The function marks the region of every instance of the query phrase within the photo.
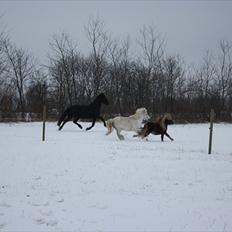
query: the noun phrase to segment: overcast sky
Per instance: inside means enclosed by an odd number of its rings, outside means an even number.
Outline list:
[[[46,62],[46,58],[48,51],[48,44],[54,34],[66,32],[77,42],[83,52],[89,48],[84,28],[87,24],[90,17],[98,17],[104,21],[106,30],[114,36],[126,38],[129,34],[131,41],[135,43],[140,29],[145,25],[152,25],[156,27],[157,31],[165,37],[166,43],[166,51],[171,55],[179,54],[188,63],[193,63],[197,64],[207,50],[215,51],[221,39],[225,39],[232,42],[232,1],[44,1],[4,1],[0,0],[1,27],[5,27],[12,40],[19,46],[32,52],[34,56],[39,58],[42,62]]]

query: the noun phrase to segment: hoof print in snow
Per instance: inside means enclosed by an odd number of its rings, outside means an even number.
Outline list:
[[[39,210],[40,214],[43,216],[51,216],[52,215],[52,211],[51,210],[47,211],[45,211]]]
[[[37,219],[36,222],[38,225],[41,225],[46,223],[44,219]]]
[[[40,204],[34,203],[30,203],[31,206],[36,206],[34,207],[42,206]]]
[[[36,207],[41,206],[48,206],[51,204],[48,202],[44,202],[46,203],[39,203],[41,204],[37,203],[28,203],[31,205]]]
[[[59,223],[57,221],[53,220],[46,220],[41,218],[36,220],[36,224],[40,225],[53,226],[57,225]]]
[[[0,207],[10,208],[12,206],[6,203],[0,203]]]
[[[3,229],[6,225],[7,224],[0,224],[0,229]]]
[[[108,208],[107,206],[91,205],[87,208],[94,208],[100,210],[104,210]]]
[[[65,202],[64,201],[63,197],[62,199],[56,201],[59,203]]]

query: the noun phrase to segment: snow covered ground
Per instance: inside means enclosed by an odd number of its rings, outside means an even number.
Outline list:
[[[46,142],[41,141],[42,123],[27,123],[9,124],[1,123],[0,128],[0,231],[232,231],[232,124],[214,124],[213,155],[207,155],[207,149],[209,128],[209,124],[170,125],[169,133],[176,140],[172,142],[166,138],[162,143],[159,136],[150,135],[148,142],[132,137],[133,133],[125,132],[125,141],[119,141],[114,133],[105,137],[106,130],[100,122],[90,131],[81,130],[72,123],[68,123],[62,131],[58,131],[55,123],[46,123]],[[88,123],[80,123],[86,127]]]

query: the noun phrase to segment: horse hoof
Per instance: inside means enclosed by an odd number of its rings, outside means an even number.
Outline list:
[[[120,140],[124,140],[124,137],[122,136],[119,137]]]

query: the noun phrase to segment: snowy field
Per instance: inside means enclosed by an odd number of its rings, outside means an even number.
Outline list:
[[[115,133],[105,137],[106,129],[99,123],[90,131],[81,131],[78,127],[71,123],[66,124],[62,131],[58,131],[55,123],[46,123],[46,142],[41,141],[42,123],[14,123],[10,124],[0,123],[0,231],[124,231],[232,231],[232,124],[214,124],[213,155],[207,155],[207,149],[209,128],[209,124],[170,125],[169,132],[174,139],[173,143],[166,138],[162,143],[159,136],[150,135],[148,142],[132,137],[133,133],[125,132],[125,141],[119,141]],[[90,123],[81,123],[86,128]]]

